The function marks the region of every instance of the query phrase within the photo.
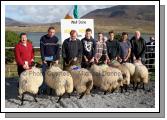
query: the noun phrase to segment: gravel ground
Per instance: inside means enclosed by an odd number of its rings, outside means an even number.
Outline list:
[[[71,97],[69,99],[68,96],[64,96],[59,103],[56,103],[59,97],[55,96],[38,95],[37,100],[38,100],[37,104],[36,101],[35,103],[32,96],[28,94],[26,94],[24,99],[25,99],[24,103],[21,107],[20,104],[20,100],[18,96],[17,98],[17,79],[14,78],[10,79],[6,79],[5,88],[5,104],[6,108],[154,108],[155,106],[155,85],[154,81],[150,81],[150,82],[148,86],[146,86],[146,90],[144,91],[140,85],[139,88],[136,92],[132,89],[132,85],[130,85],[127,92],[120,93],[120,91],[116,91],[113,93],[107,93],[105,96],[104,93],[98,89],[93,89],[90,95],[85,96],[81,99],[77,99],[80,97],[79,96],[76,92],[72,93]],[[148,87],[149,86],[151,90],[148,90]]]

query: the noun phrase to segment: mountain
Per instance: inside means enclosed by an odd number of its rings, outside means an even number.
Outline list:
[[[82,16],[82,18],[94,19],[95,23],[95,30],[97,30],[97,32],[106,31],[112,30],[120,32],[125,31],[130,32],[134,32],[135,30],[139,30],[143,32],[150,33],[154,33],[155,25],[155,6],[151,5],[117,5],[119,6],[115,6],[111,7],[102,9],[97,9],[86,14],[87,15]]]
[[[7,17],[5,17],[5,26],[27,26],[29,24],[22,22],[18,21]]]
[[[94,19],[94,24],[95,32],[107,32],[111,30],[113,30],[117,32],[129,32],[133,33],[134,31],[139,30],[145,33],[155,33],[155,6],[153,5],[117,5],[119,6],[108,7],[110,8],[98,9],[92,11],[81,17],[81,18],[86,19],[86,18],[90,19]],[[60,32],[60,22],[42,24],[30,23],[28,23],[30,24],[21,22],[8,18],[4,18],[6,19],[5,23],[7,27],[6,28],[7,30],[18,31],[25,31],[38,32],[47,31],[48,27],[51,26],[55,26],[57,30],[57,32]]]
[[[119,6],[114,6],[109,8],[101,9],[97,9],[83,16],[82,18],[95,18],[93,19],[100,18],[117,19],[119,20],[121,19],[138,20],[155,21],[155,7],[152,5],[117,5]]]

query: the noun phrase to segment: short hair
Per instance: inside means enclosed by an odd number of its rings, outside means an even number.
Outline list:
[[[87,27],[86,32],[92,32],[92,31],[89,27],[88,29]]]
[[[21,33],[20,35],[20,39],[23,35],[25,35],[27,36],[27,33]]]
[[[48,31],[52,30],[51,29],[55,30],[55,27],[52,26],[48,28]]]
[[[98,35],[100,34],[104,35],[103,34],[102,32],[99,32]]]
[[[77,31],[75,30],[71,30],[70,33],[70,35],[74,35],[72,34],[77,33]]]
[[[127,35],[129,34],[125,32],[124,33],[123,31],[122,36]]]
[[[113,33],[114,35],[114,31],[112,30],[108,32],[110,33],[107,34],[109,34]]]

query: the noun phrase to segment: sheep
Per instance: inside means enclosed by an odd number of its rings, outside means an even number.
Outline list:
[[[139,83],[143,83],[143,91],[145,89],[144,86],[146,84],[148,84],[149,80],[149,75],[147,67],[140,62],[142,61],[135,61],[134,63],[135,67],[135,71],[133,76],[134,84],[137,84],[135,88],[134,86],[134,90],[137,90],[138,86]]]
[[[61,70],[59,67],[52,65],[50,66],[52,67],[48,67],[50,68],[46,70],[45,77],[45,83],[51,88],[55,90],[55,92],[59,98],[57,102],[58,104],[65,93],[69,93],[68,94],[70,98],[70,95],[73,91],[73,80],[71,74],[69,72]]]
[[[37,101],[36,96],[38,92],[39,88],[42,84],[43,82],[43,78],[41,69],[34,66],[30,69],[26,70],[25,71],[21,73],[19,80],[19,95],[22,96],[21,99],[21,105],[23,105],[24,98],[24,94],[27,92],[31,93],[31,95],[32,93],[35,101],[36,103]]]
[[[121,64],[117,61],[112,61],[110,65],[110,67],[118,68],[121,72],[123,77],[123,86],[125,86],[125,90],[127,91],[127,87],[129,86],[130,82],[130,73],[126,66],[123,64]],[[123,88],[121,86],[121,92],[123,92]]]
[[[127,62],[122,64],[129,70],[130,74],[130,83],[132,83],[133,84],[133,88],[134,90],[134,83],[133,76],[135,72],[135,65],[131,63],[129,63]]]
[[[80,95],[79,99],[83,98],[84,95],[86,95],[90,94],[90,92],[93,86],[93,79],[92,75],[89,70],[88,70],[84,68],[74,69],[79,67],[75,65],[78,63],[74,61],[70,61],[68,65],[67,63],[64,69],[68,71],[69,71],[72,76],[74,85],[74,88]]]
[[[103,92],[104,90],[104,94],[108,93],[106,92],[111,92],[111,93],[113,92],[121,86],[124,86],[122,85],[122,81],[123,79],[122,74],[120,70],[116,68],[111,68],[107,65],[101,65],[99,66],[95,64],[93,64],[90,69],[91,74],[92,72],[93,78],[94,86],[99,87]]]

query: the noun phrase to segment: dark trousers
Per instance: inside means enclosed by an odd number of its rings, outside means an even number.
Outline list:
[[[43,63],[42,68],[43,82],[39,89],[40,91],[40,93],[46,93],[47,87],[46,83],[45,82],[45,75],[46,69],[50,66],[51,62],[52,61],[47,61],[46,65],[45,63]]]
[[[22,65],[18,65],[17,68],[18,74],[20,78],[20,74],[24,71],[25,71],[25,70]]]

